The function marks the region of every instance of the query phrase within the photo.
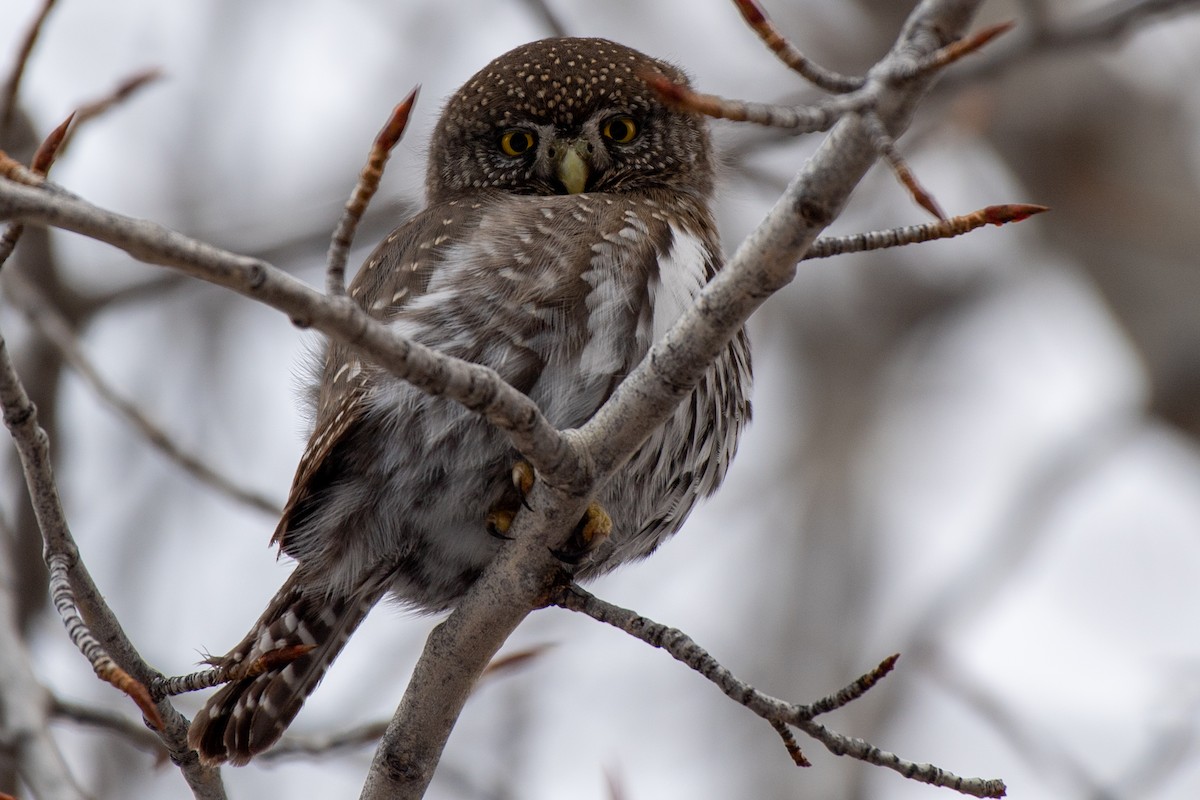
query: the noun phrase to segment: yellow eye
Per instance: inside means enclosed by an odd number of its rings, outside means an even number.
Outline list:
[[[500,142],[501,149],[504,154],[511,157],[519,156],[526,153],[534,147],[536,142],[535,136],[530,131],[514,129],[505,132],[501,137]]]
[[[633,118],[627,115],[617,115],[604,122],[601,132],[604,137],[618,143],[625,144],[636,138],[639,132],[637,124]]]

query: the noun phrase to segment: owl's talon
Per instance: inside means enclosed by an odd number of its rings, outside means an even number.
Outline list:
[[[526,498],[529,493],[532,489],[535,481],[535,472],[532,466],[526,461],[517,461],[512,468],[511,475],[513,486],[517,489],[520,496],[521,503],[526,509],[530,508]]]
[[[592,501],[566,543],[560,548],[550,550],[553,556],[565,563],[573,566],[582,562],[598,548],[608,537],[612,530],[611,518],[599,503]]]
[[[496,538],[507,540],[513,539],[507,534],[520,507],[530,508],[525,496],[531,491],[535,480],[534,468],[527,462],[518,460],[513,466],[511,472],[512,485],[516,490],[515,503],[511,492],[501,499],[488,513],[485,518],[485,527],[488,533]]]
[[[504,540],[510,540],[514,537],[509,536],[508,534],[515,516],[514,512],[503,509],[495,509],[488,513],[485,519],[485,528],[490,535],[496,538]]]

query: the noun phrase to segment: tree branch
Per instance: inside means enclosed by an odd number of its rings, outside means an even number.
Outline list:
[[[95,585],[80,556],[61,506],[50,460],[48,438],[37,420],[37,413],[13,367],[4,338],[0,337],[0,399],[4,420],[17,447],[29,493],[44,542],[46,562],[51,574],[51,594],[72,639],[102,678],[136,696],[157,674],[141,657]],[[187,720],[164,699],[150,706],[144,697],[139,699],[145,713],[150,716],[172,756],[199,800],[225,800],[225,793],[217,770],[202,766],[186,743]]]
[[[0,172],[10,180],[0,181],[0,218],[15,219],[69,230],[112,245],[145,262],[174,268],[188,275],[224,287],[283,312],[299,327],[314,327],[337,341],[349,344],[366,357],[424,391],[453,399],[508,434],[515,448],[542,474],[555,477],[565,484],[579,481],[581,462],[569,440],[553,428],[530,399],[501,380],[493,370],[444,355],[401,336],[381,322],[373,319],[346,297],[328,298],[267,262],[231,253],[146,221],[138,220],[96,207],[47,182],[40,181],[11,161],[0,161]]]
[[[3,746],[13,752],[18,773],[38,800],[85,800],[86,795],[76,782],[49,730],[49,694],[36,677],[19,627],[15,591],[15,577],[12,572],[11,535],[5,524],[0,531],[0,677],[0,716],[3,720]]]
[[[964,778],[929,764],[918,764],[877,748],[862,740],[837,733],[814,721],[815,717],[840,708],[861,697],[894,667],[898,656],[891,656],[853,683],[836,693],[809,705],[792,704],[765,694],[737,678],[691,638],[679,630],[662,625],[630,610],[619,607],[595,597],[577,585],[571,584],[559,588],[551,599],[554,604],[566,609],[583,613],[596,620],[613,626],[656,648],[660,648],[710,681],[729,697],[769,722],[783,738],[788,752],[800,767],[807,765],[786,728],[780,726],[793,725],[821,742],[830,752],[892,769],[911,779],[955,790],[976,797],[994,798],[1004,796],[1006,789],[1003,781],[994,779]]]
[[[732,258],[702,292],[697,300],[579,433],[581,446],[593,457],[598,476],[608,477],[670,413],[754,310],[794,277],[796,265],[820,232],[840,213],[855,186],[878,155],[867,125],[856,114],[840,120],[762,222],[738,248]],[[917,103],[932,82],[932,76],[922,75],[898,84],[891,80],[892,71],[901,71],[959,37],[969,23],[980,0],[924,0],[912,14],[892,51],[869,72],[863,91],[872,93],[877,116],[894,139],[904,130]]]

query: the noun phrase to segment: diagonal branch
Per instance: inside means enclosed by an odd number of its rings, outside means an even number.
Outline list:
[[[141,261],[171,267],[193,277],[227,288],[285,313],[297,327],[314,327],[337,341],[345,343],[402,379],[429,393],[448,397],[482,416],[509,435],[515,448],[542,474],[569,482],[580,473],[581,462],[572,444],[549,424],[533,401],[501,380],[494,370],[447,356],[411,341],[371,317],[346,297],[328,298],[263,260],[237,255],[170,230],[159,225],[100,209],[49,183],[41,181],[13,161],[0,159],[0,173],[11,180],[0,182],[0,218],[14,218],[73,231],[121,249]]]
[[[787,66],[818,87],[831,92],[840,93],[850,92],[862,87],[863,78],[842,75],[819,65],[806,57],[782,35],[756,0],[733,0],[746,23],[759,35],[765,45]]]
[[[998,74],[1033,57],[1049,56],[1058,58],[1080,49],[1106,43],[1114,44],[1150,23],[1200,5],[1200,0],[1112,0],[1106,4],[1062,22],[1050,24],[1044,14],[1035,19],[1031,30],[1023,30],[1023,35],[985,57],[959,69],[948,83],[958,87],[960,83]]]
[[[16,444],[28,490],[43,537],[54,602],[75,644],[81,649],[99,676],[135,697],[154,725],[197,797],[203,800],[224,800],[225,795],[218,771],[201,766],[186,744],[186,720],[167,701],[150,704],[142,694],[155,673],[139,654],[97,588],[80,556],[62,509],[50,461],[48,438],[38,423],[36,411],[14,369],[4,338],[0,338],[0,400],[5,424]]]
[[[877,154],[869,129],[858,114],[841,119],[763,221],[739,247],[730,261],[704,289],[695,305],[689,309],[579,433],[582,444],[593,457],[598,475],[606,476],[616,469],[692,389],[726,343],[765,299],[791,281],[797,264],[820,232],[840,213],[854,187],[873,163]],[[913,13],[893,50],[869,72],[866,88],[875,94],[875,113],[893,138],[906,127],[916,105],[933,80],[925,74],[897,86],[887,76],[955,40],[968,24],[980,0],[924,0]]]
[[[826,258],[849,253],[878,250],[960,236],[988,224],[999,226],[1024,220],[1031,216],[1048,211],[1047,207],[1034,204],[1004,204],[989,206],[970,213],[919,225],[834,237],[819,237],[804,255],[803,260]]]
[[[38,331],[51,343],[98,397],[137,430],[149,444],[197,480],[230,498],[271,516],[278,516],[280,506],[261,494],[245,488],[188,451],[163,428],[147,416],[139,406],[118,392],[84,353],[68,321],[37,288],[20,274],[13,272],[6,277],[6,287],[11,297]]]

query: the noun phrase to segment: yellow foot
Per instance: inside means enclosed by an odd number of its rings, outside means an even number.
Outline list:
[[[501,508],[496,508],[489,512],[485,518],[485,527],[488,533],[496,538],[505,539],[513,538],[508,535],[516,512]]]
[[[490,535],[502,539],[510,539],[508,532],[517,513],[522,506],[528,507],[525,499],[535,481],[535,472],[531,465],[523,461],[517,461],[511,470],[511,481],[515,492],[507,492],[488,513],[485,518],[485,528]]]
[[[598,548],[612,532],[612,520],[600,504],[592,501],[569,538],[561,548],[552,551],[553,555],[560,560],[570,565],[579,564]]]
[[[511,476],[513,485],[518,491],[522,500],[522,504],[525,504],[524,499],[532,489],[535,479],[535,473],[533,468],[528,462],[522,461],[517,461],[512,468]]]
[[[589,505],[583,516],[562,548],[551,550],[554,556],[565,563],[572,565],[578,564],[597,549],[610,535],[612,528],[611,518],[599,504],[593,501]],[[507,492],[485,517],[485,529],[495,538],[510,539],[509,532],[517,513],[522,506],[527,507],[526,497],[532,489],[535,482],[535,471],[527,461],[517,461],[510,472],[514,492]]]

